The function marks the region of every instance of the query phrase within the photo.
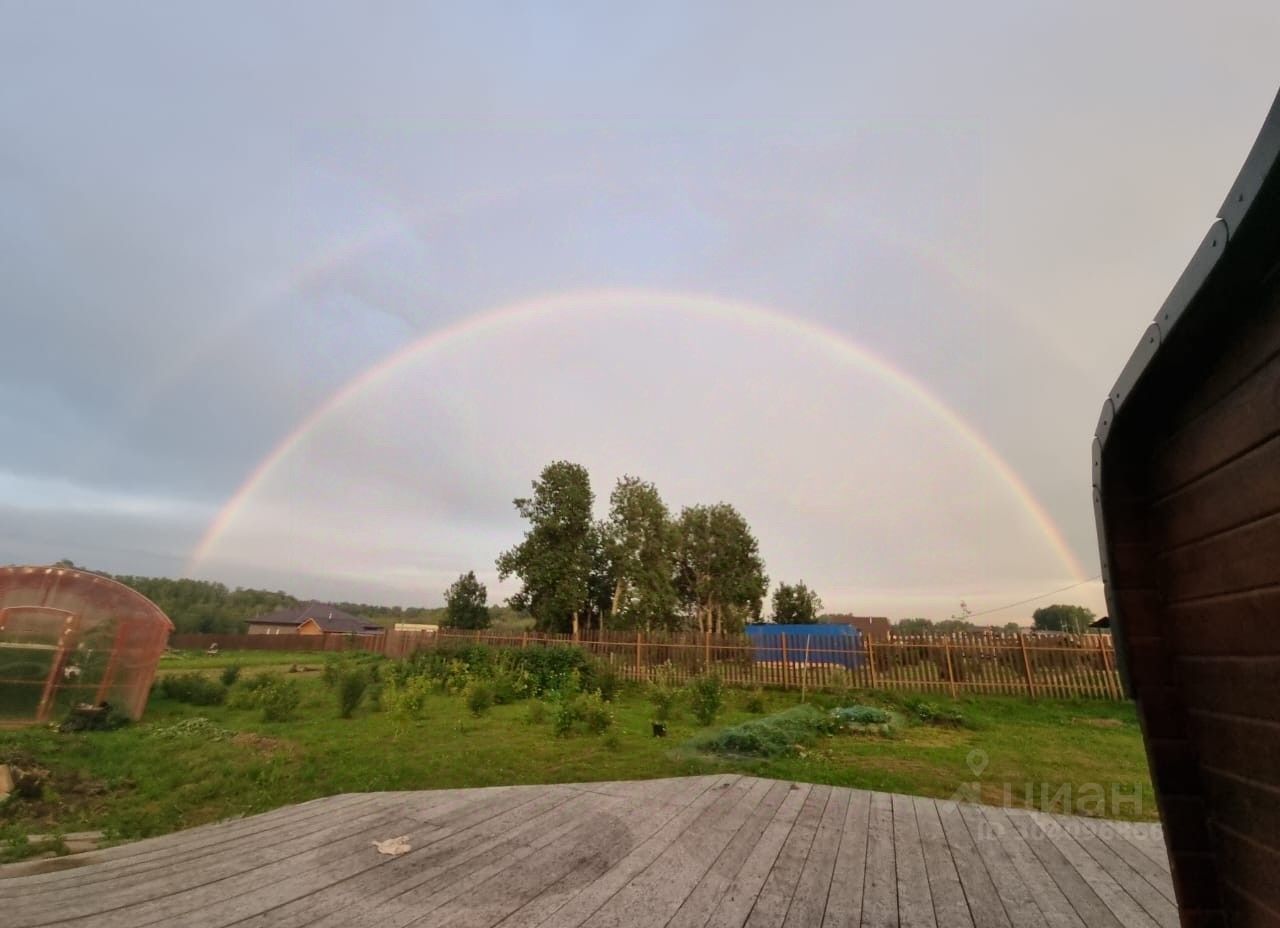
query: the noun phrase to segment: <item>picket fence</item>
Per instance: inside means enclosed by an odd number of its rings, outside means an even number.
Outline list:
[[[895,636],[884,640],[828,634],[782,635],[762,651],[743,636],[686,633],[590,632],[576,638],[566,635],[442,629],[437,632],[396,632],[372,636],[312,635],[174,635],[169,647],[184,650],[270,650],[308,652],[368,651],[402,659],[421,649],[444,650],[480,645],[503,648],[577,646],[610,663],[627,679],[649,681],[659,675],[682,682],[710,670],[732,686],[824,690],[847,688],[878,688],[957,695],[972,693],[1025,695],[1031,697],[1124,699],[1110,634]]]

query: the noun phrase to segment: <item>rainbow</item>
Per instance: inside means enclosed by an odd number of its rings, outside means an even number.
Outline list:
[[[209,557],[219,540],[277,465],[294,451],[332,414],[358,395],[384,381],[405,366],[452,347],[500,333],[514,323],[550,319],[574,312],[616,312],[640,304],[662,311],[715,319],[802,339],[817,350],[874,378],[900,392],[940,421],[976,454],[1010,491],[1072,577],[1083,582],[1088,576],[1055,522],[1015,470],[977,430],[917,379],[836,330],[744,301],[726,299],[703,294],[641,289],[611,289],[566,292],[512,303],[467,318],[427,334],[390,354],[351,379],[312,411],[263,458],[215,516],[189,558],[186,571],[189,576]]]

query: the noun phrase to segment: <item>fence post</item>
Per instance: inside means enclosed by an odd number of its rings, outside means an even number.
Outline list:
[[[643,652],[642,647],[643,635],[642,631],[637,630],[636,637],[636,671],[638,680],[643,680],[645,677],[643,669]]]
[[[781,633],[780,637],[781,643],[782,673],[783,686],[787,688],[790,684],[789,659],[788,655],[787,638],[786,633]]]
[[[878,685],[874,655],[874,640],[868,636],[865,640],[866,644],[867,660],[869,672],[870,686],[875,689]]]
[[[1028,691],[1029,697],[1035,698],[1035,686],[1024,634],[1020,632],[1018,636]]]
[[[945,639],[944,644],[947,670],[950,686],[950,690],[952,698],[956,698],[957,692],[954,669],[953,665],[951,643],[950,639]]]
[[[1121,699],[1121,694],[1113,661],[1114,653],[1107,636],[1099,636],[1099,648],[1106,680],[1107,693],[1114,699]]]
[[[704,634],[704,672],[710,672],[711,664],[711,650],[710,646],[711,636],[711,632],[709,628]]]

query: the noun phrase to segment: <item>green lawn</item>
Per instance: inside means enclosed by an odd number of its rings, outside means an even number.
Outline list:
[[[843,734],[824,738],[802,755],[764,761],[713,758],[693,753],[684,743],[701,729],[686,708],[678,712],[665,739],[651,737],[652,708],[641,689],[625,690],[614,703],[615,734],[555,736],[549,720],[530,722],[530,701],[492,708],[483,718],[472,717],[460,696],[432,695],[423,720],[404,722],[364,707],[351,719],[338,719],[335,697],[317,672],[324,655],[249,653],[168,658],[162,672],[198,667],[213,675],[225,664],[299,666],[287,679],[299,681],[305,698],[293,721],[267,723],[257,710],[189,706],[153,696],[145,722],[113,732],[60,734],[50,729],[27,729],[0,734],[0,762],[36,763],[54,772],[50,786],[41,800],[11,800],[0,808],[0,855],[6,840],[30,832],[105,830],[111,839],[139,838],[344,791],[396,790],[677,776],[730,770],[762,776],[1135,819],[1155,818],[1155,804],[1134,712],[1130,705],[1097,701],[1031,701],[1012,697],[935,698],[935,704],[962,712],[967,727],[942,727],[913,721],[889,693],[857,693],[856,701],[895,708],[907,721],[891,736]],[[730,690],[716,727],[753,718],[742,706],[747,694]],[[209,720],[192,734],[165,737],[156,733],[196,717]],[[799,693],[768,693],[769,712],[799,703]]]

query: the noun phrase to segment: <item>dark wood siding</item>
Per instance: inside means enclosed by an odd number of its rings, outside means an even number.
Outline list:
[[[1139,704],[1185,923],[1211,922],[1225,912],[1235,924],[1280,925],[1280,291],[1272,273],[1254,275],[1252,287],[1218,288],[1213,309],[1234,324],[1198,334],[1201,343],[1151,378],[1126,414],[1131,418],[1107,445],[1102,487],[1109,515],[1110,587],[1113,607],[1122,620],[1131,684]]]

